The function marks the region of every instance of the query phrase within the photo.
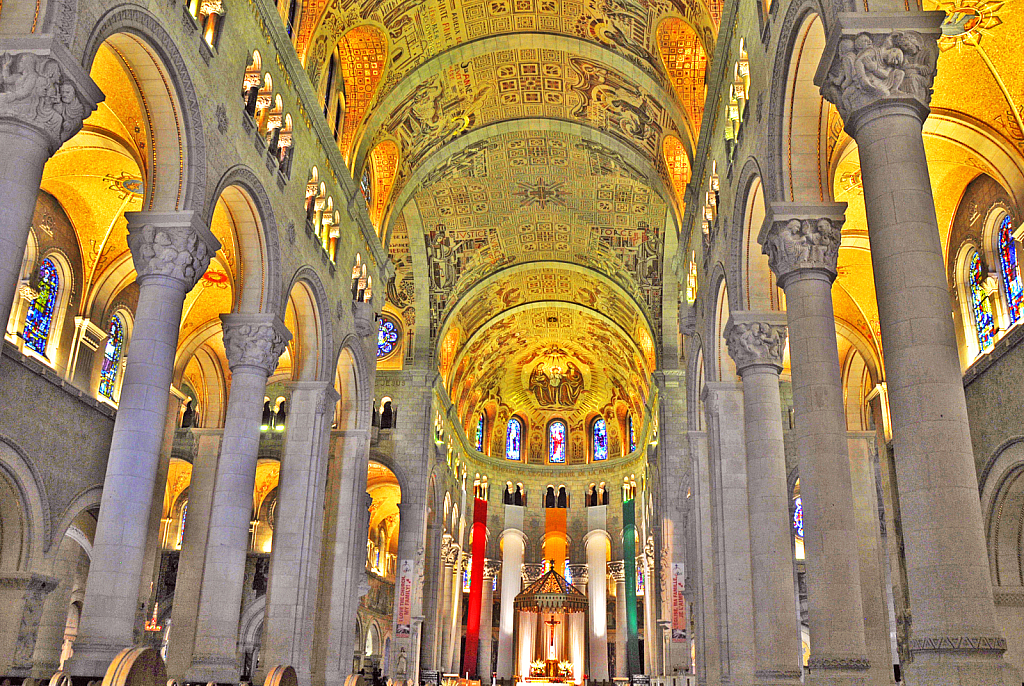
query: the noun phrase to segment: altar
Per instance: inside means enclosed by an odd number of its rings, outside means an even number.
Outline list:
[[[553,564],[551,569],[514,598],[514,607],[519,613],[519,672],[516,676],[517,682],[530,684],[539,683],[570,683],[581,684],[583,679],[585,630],[585,613],[588,603],[586,596],[556,571]]]

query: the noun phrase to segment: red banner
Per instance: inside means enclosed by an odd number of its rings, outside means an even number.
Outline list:
[[[672,643],[686,643],[686,601],[684,593],[685,589],[685,566],[681,563],[672,563],[672,601],[673,605],[672,614]]]

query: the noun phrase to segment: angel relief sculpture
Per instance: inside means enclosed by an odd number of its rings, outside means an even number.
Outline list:
[[[561,365],[552,365],[550,372],[545,370],[545,362],[539,363],[530,374],[528,390],[532,392],[541,406],[572,406],[576,404],[583,390],[584,382],[583,374],[573,362],[567,361],[564,371]]]

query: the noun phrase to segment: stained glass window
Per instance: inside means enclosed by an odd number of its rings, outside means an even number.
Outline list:
[[[644,565],[639,557],[636,562],[636,595],[645,595],[646,580],[645,578]]]
[[[381,315],[379,323],[378,336],[377,360],[382,359],[387,357],[393,353],[401,336],[400,330],[394,319],[387,315]]]
[[[508,424],[506,439],[506,446],[505,450],[507,459],[512,460],[519,461],[521,457],[522,425],[518,418],[513,417]]]
[[[629,452],[631,453],[636,450],[636,443],[634,423],[632,414],[627,414],[627,429],[629,444]]]
[[[797,537],[802,539],[804,537],[802,505],[802,496],[797,496],[794,501],[794,505],[793,524]]]
[[[574,584],[573,576],[569,560],[567,559],[564,565],[564,573],[563,575],[566,581],[570,584]]]
[[[59,289],[59,277],[56,266],[52,260],[45,258],[40,266],[38,292],[27,313],[23,334],[26,346],[45,357],[48,338],[51,327]]]
[[[549,461],[552,463],[565,463],[566,453],[566,424],[560,420],[556,420],[551,423],[548,430],[549,436]]]
[[[114,401],[114,394],[124,340],[124,327],[119,316],[115,315],[111,318],[101,371],[99,390],[100,394]]]
[[[485,415],[481,412],[476,429],[475,442],[476,450],[483,453],[484,445]]]
[[[982,272],[981,262],[978,253],[974,252],[970,259],[969,265],[968,284],[979,345],[982,351],[988,350],[994,342],[995,334],[995,327],[991,304],[986,295],[983,285],[984,276]]]
[[[181,548],[187,513],[188,500],[185,500],[182,505],[180,515],[178,536],[177,539],[177,550]]]
[[[598,461],[607,459],[608,455],[607,434],[606,423],[603,418],[598,418],[593,422],[592,429],[592,438],[593,460]]]
[[[1009,215],[1005,215],[1000,223],[998,241],[998,251],[1002,275],[1006,290],[1008,310],[1011,324],[1015,323],[1020,319],[1022,306],[1024,302],[1024,287],[1022,283],[1017,261],[1016,250],[1012,233],[1012,220]]]

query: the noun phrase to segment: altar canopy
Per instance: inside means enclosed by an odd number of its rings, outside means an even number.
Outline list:
[[[554,569],[554,567],[517,595],[514,601],[515,610],[537,613],[568,613],[585,612],[588,605],[587,597]]]

